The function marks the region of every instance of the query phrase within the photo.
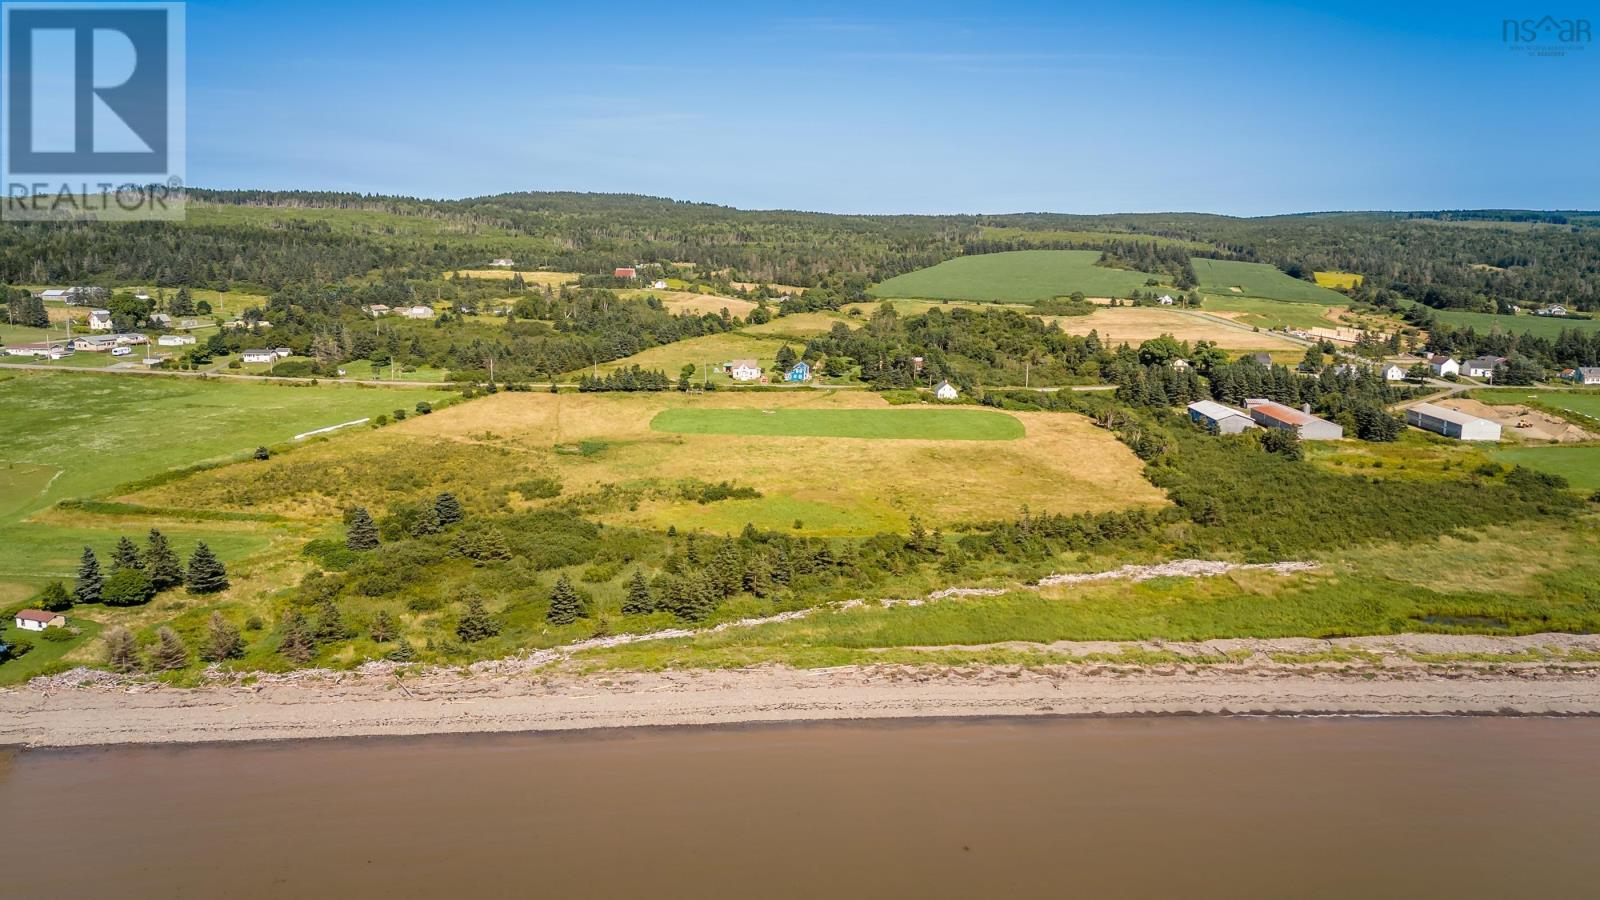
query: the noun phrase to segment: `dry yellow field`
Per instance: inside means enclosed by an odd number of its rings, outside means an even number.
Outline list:
[[[1200,315],[1167,309],[1144,307],[1107,307],[1083,316],[1044,316],[1044,320],[1056,323],[1068,334],[1086,335],[1092,330],[1097,332],[1103,342],[1136,344],[1168,333],[1181,341],[1207,340],[1226,350],[1293,350],[1301,346],[1286,338],[1269,332],[1256,332],[1228,326]]]
[[[675,379],[685,365],[716,368],[726,361],[744,358],[755,359],[763,369],[774,366],[777,352],[786,342],[781,339],[738,332],[729,332],[692,338],[652,348],[622,359],[600,364],[597,371],[602,374],[636,365],[648,370],[660,370]],[[730,381],[726,376],[714,374],[712,380],[726,383]],[[571,374],[593,374],[594,369],[584,369]],[[797,353],[803,348],[787,341]]]
[[[1315,282],[1320,286],[1330,288],[1353,288],[1362,283],[1363,276],[1355,273],[1337,272],[1319,272],[1314,273]]]
[[[778,393],[642,394],[502,393],[379,429],[347,432],[262,461],[250,461],[208,470],[125,497],[140,504],[276,513],[318,529],[337,522],[345,506],[364,505],[380,516],[389,504],[453,491],[469,509],[571,505],[580,514],[609,524],[733,533],[748,524],[811,535],[860,535],[905,530],[914,513],[932,528],[1011,518],[1024,503],[1036,512],[1075,513],[1164,504],[1164,495],[1142,478],[1142,465],[1126,446],[1079,415],[977,412],[973,415],[1010,415],[1022,423],[1026,436],[1012,440],[947,440],[750,436],[666,433],[651,429],[652,418],[667,408],[786,410],[867,409],[889,416],[917,416],[925,408],[891,405],[865,391],[799,391]],[[726,482],[762,492],[759,498],[700,503],[683,496],[683,486]],[[528,499],[515,487],[534,478],[555,478],[563,488],[556,498]]]
[[[461,270],[446,274],[446,278],[456,275],[466,278],[472,278],[492,280],[511,280],[514,275],[521,274],[527,284],[541,286],[556,286],[576,282],[580,277],[578,273],[538,271],[529,271],[517,272],[513,270],[496,268],[480,270]]]
[[[666,309],[675,314],[719,314],[725,308],[733,316],[740,318],[747,316],[757,305],[754,301],[683,291],[639,289],[629,289],[618,293],[624,297],[635,297],[654,296],[661,300]]]
[[[404,434],[407,439],[483,440],[510,450],[532,470],[553,472],[564,483],[566,496],[593,492],[605,485],[727,480],[762,491],[763,498],[703,504],[650,496],[599,513],[611,522],[732,532],[753,521],[758,527],[792,529],[798,519],[805,533],[843,535],[904,528],[913,512],[932,526],[1008,517],[1024,502],[1037,512],[1089,512],[1164,503],[1163,495],[1141,477],[1142,465],[1124,445],[1080,416],[1044,413],[1012,413],[1026,427],[1026,437],[1012,441],[952,441],[667,434],[650,430],[650,420],[662,409],[681,406],[732,408],[882,409],[888,415],[917,414],[916,407],[893,407],[866,391],[685,395],[675,393],[640,395],[506,393],[408,422],[379,434]]]

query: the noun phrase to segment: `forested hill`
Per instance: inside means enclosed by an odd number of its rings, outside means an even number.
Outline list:
[[[877,281],[964,254],[1034,247],[1102,249],[1125,259],[1184,254],[1264,262],[1305,277],[1320,269],[1361,273],[1411,299],[1442,307],[1480,308],[1496,300],[1523,302],[1558,300],[1580,308],[1600,308],[1600,213],[1509,210],[1308,214],[1248,219],[1193,213],[1086,215],[1027,213],[1004,215],[841,215],[779,210],[756,211],[628,194],[516,193],[449,201],[343,193],[192,190],[189,219],[182,223],[0,225],[0,281],[15,284],[115,282],[200,287],[252,284],[274,291],[291,284],[333,284],[387,270],[418,277],[510,256],[524,266],[602,274],[620,265],[673,261],[726,272],[732,280],[801,284]]]

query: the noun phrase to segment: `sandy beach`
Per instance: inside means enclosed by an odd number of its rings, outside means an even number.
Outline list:
[[[1600,636],[1550,634],[1513,638],[1413,635],[1328,641],[1301,639],[1216,641],[1194,644],[1059,643],[1046,646],[1051,652],[1084,656],[1143,648],[1197,660],[1147,666],[1094,662],[1018,667],[868,666],[813,670],[783,668],[579,675],[507,660],[466,669],[405,672],[370,667],[364,672],[310,672],[237,678],[191,689],[96,674],[71,673],[0,692],[0,743],[33,747],[274,740],[355,736],[534,731],[821,720],[991,716],[1244,714],[1525,715],[1600,715]],[[1335,662],[1282,662],[1282,655],[1338,652],[1359,652],[1361,659]]]

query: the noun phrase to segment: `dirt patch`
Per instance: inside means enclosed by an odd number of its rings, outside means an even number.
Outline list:
[[[1577,443],[1600,440],[1600,436],[1558,417],[1524,405],[1491,406],[1475,400],[1460,398],[1439,401],[1438,405],[1496,422],[1502,426],[1502,433],[1506,438],[1527,442]]]

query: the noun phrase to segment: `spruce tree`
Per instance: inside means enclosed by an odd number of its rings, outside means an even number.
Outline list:
[[[555,625],[566,625],[574,623],[584,613],[582,599],[565,574],[558,578],[550,596],[550,606],[546,620]]]
[[[238,629],[232,625],[218,612],[213,612],[208,622],[206,639],[202,649],[202,658],[207,661],[216,662],[243,656],[244,643]]]
[[[190,593],[197,594],[210,594],[226,590],[230,585],[224,565],[215,556],[204,542],[200,542],[191,556],[185,578],[185,582]]]
[[[62,583],[57,580],[47,585],[37,601],[38,607],[44,611],[55,612],[63,612],[69,610],[73,604],[73,599]]]
[[[346,545],[352,551],[367,551],[377,548],[380,543],[378,529],[368,511],[363,507],[355,507],[347,513],[346,519],[348,527]]]
[[[370,630],[370,634],[373,641],[379,643],[386,643],[394,640],[397,632],[397,626],[393,618],[387,610],[380,610],[374,620]]]
[[[406,638],[401,638],[396,648],[387,655],[387,659],[396,662],[409,662],[415,659],[415,650]]]
[[[109,606],[127,607],[141,605],[153,598],[155,592],[148,577],[140,568],[122,568],[114,571],[105,579],[102,591],[102,602]]]
[[[188,664],[189,658],[188,650],[179,636],[171,628],[163,627],[158,632],[158,642],[151,652],[150,660],[151,668],[159,670],[172,670],[184,668]]]
[[[446,527],[459,523],[464,519],[464,513],[458,501],[451,492],[445,492],[438,495],[434,504],[434,509],[438,516],[439,522]]]
[[[304,617],[299,611],[293,611],[286,617],[277,652],[300,665],[309,662],[315,654],[315,644],[311,636],[309,626]]]
[[[118,541],[113,553],[112,568],[113,573],[123,569],[144,569],[144,563],[136,546],[128,537],[122,536]]]
[[[104,580],[98,561],[92,549],[86,546],[82,554],[74,591],[78,603],[98,603],[102,600]]]
[[[183,572],[180,560],[165,537],[157,529],[151,529],[147,539],[147,546],[144,556],[146,570],[153,588],[158,592],[183,584]]]
[[[313,633],[313,638],[318,644],[333,643],[344,640],[353,635],[344,623],[341,612],[331,599],[320,602],[318,616]]]
[[[470,643],[482,640],[500,634],[501,626],[486,610],[481,599],[474,597],[469,601],[467,610],[460,619],[456,629],[457,636],[462,640]]]
[[[655,600],[651,593],[649,584],[641,569],[636,569],[627,587],[627,593],[622,606],[622,614],[627,615],[643,615],[655,611]]]
[[[111,629],[106,633],[105,639],[108,665],[115,671],[125,673],[131,672],[138,668],[139,663],[137,642],[131,633],[127,628],[119,626]]]

